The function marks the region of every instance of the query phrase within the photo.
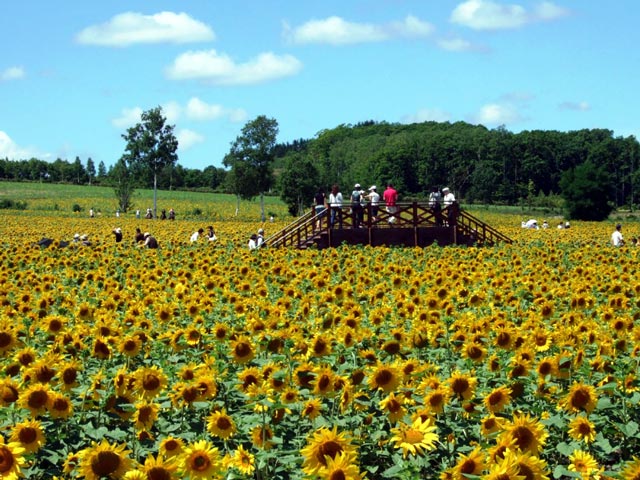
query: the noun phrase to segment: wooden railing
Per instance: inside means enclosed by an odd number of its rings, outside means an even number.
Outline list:
[[[483,245],[493,245],[500,242],[511,243],[510,239],[495,229],[460,208],[446,207],[441,210],[433,209],[426,203],[410,202],[412,203],[397,203],[395,212],[389,212],[383,204],[377,208],[369,204],[363,206],[361,219],[357,219],[350,206],[344,205],[340,208],[335,209],[335,225],[330,225],[331,213],[330,208],[318,216],[313,209],[280,231],[269,237],[266,242],[268,246],[281,247],[307,248],[324,235],[328,235],[330,245],[333,229],[357,231],[362,228],[371,229],[445,227],[450,233],[449,243],[459,243]],[[361,228],[353,228],[357,222]]]

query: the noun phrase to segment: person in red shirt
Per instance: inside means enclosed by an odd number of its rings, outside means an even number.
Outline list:
[[[383,198],[386,204],[386,211],[390,214],[388,221],[391,224],[396,222],[396,217],[394,216],[397,212],[397,202],[398,194],[391,183],[388,183],[386,189],[383,193]]]

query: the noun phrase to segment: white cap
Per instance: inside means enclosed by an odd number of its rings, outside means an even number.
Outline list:
[[[370,186],[368,190],[370,191],[372,190],[376,190],[377,188],[375,185],[371,185],[373,186]]]

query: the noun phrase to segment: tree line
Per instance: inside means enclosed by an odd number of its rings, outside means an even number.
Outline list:
[[[277,143],[278,124],[275,119],[259,116],[245,125],[223,160],[224,168],[209,166],[203,170],[186,168],[177,163],[177,140],[159,107],[143,113],[141,122],[122,135],[126,142],[125,153],[109,170],[101,161],[96,169],[91,157],[84,164],[78,157],[72,162],[60,159],[50,163],[37,159],[14,161],[0,159],[0,179],[113,185],[119,197],[136,187],[147,188],[153,184],[159,189],[200,189],[231,193],[246,199],[272,194],[279,195],[294,215],[309,207],[317,188],[329,189],[336,182],[347,192],[354,183],[383,185],[392,182],[404,198],[425,198],[431,188],[449,186],[464,203],[473,203],[514,205],[538,196],[560,196],[564,199],[570,218],[603,219],[613,209],[624,206],[635,208],[640,184],[640,145],[634,136],[621,137],[606,129],[585,129],[567,132],[536,130],[513,133],[502,127],[492,129],[463,122],[424,122],[410,125],[369,121],[322,130],[311,139],[300,139],[290,143]]]

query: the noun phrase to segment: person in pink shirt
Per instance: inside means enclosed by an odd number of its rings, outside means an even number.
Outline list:
[[[387,185],[386,189],[383,193],[383,198],[386,204],[386,210],[390,216],[388,220],[389,223],[396,223],[396,217],[394,216],[397,212],[397,201],[398,195],[397,191],[393,187],[393,185],[389,182]]]

